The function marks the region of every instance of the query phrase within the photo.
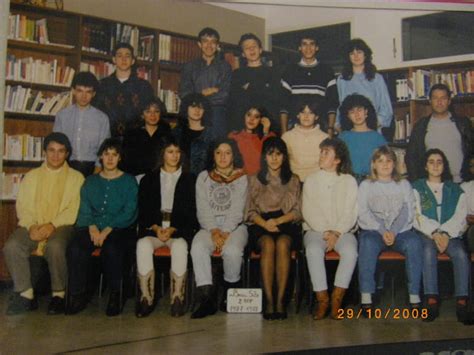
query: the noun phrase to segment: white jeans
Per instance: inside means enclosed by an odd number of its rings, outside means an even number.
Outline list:
[[[183,275],[187,269],[188,250],[187,243],[183,238],[171,238],[165,242],[160,241],[157,237],[153,237],[145,237],[138,240],[136,251],[138,273],[143,276],[153,269],[153,253],[155,249],[164,246],[169,246],[171,253],[171,269],[178,277]]]
[[[304,244],[306,251],[306,257],[314,292],[328,290],[325,265],[326,242],[323,238],[323,233],[310,230],[304,235]],[[347,233],[340,236],[337,241],[334,250],[339,254],[340,258],[335,277],[334,285],[343,288],[348,288],[354,270],[357,262],[357,241],[353,234]]]
[[[244,249],[247,243],[248,237],[247,229],[245,225],[241,225],[234,230],[224,244],[221,255],[223,260],[224,280],[231,283],[239,281],[241,276],[240,273],[243,260],[243,255]],[[201,229],[194,237],[191,249],[191,253],[195,277],[197,286],[212,285],[212,275],[211,256],[215,249],[215,246],[212,240],[211,233],[205,230]]]

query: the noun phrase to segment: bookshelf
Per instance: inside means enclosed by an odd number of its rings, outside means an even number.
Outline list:
[[[394,111],[395,125],[395,135],[393,145],[399,148],[406,148],[410,133],[417,120],[430,114],[431,110],[428,96],[430,87],[436,83],[444,83],[449,87],[453,94],[451,101],[452,107],[457,114],[461,116],[474,117],[474,61],[466,61],[462,62],[449,63],[393,69],[381,71],[386,81],[391,98]]]
[[[113,73],[112,50],[118,41],[129,42],[136,50],[135,68],[139,77],[149,81],[157,94],[163,99],[169,111],[167,118],[172,124],[176,120],[179,103],[176,93],[179,87],[180,74],[184,63],[199,57],[200,53],[196,37],[123,22],[48,8],[29,5],[11,1],[8,27],[6,87],[7,92],[3,126],[5,135],[15,138],[17,145],[19,140],[31,142],[32,137],[44,137],[52,131],[55,113],[72,101],[68,95],[72,78],[77,71],[91,71],[100,79]],[[23,174],[40,165],[41,161],[30,160],[27,155],[19,159],[10,159],[6,156],[1,156],[3,163],[4,184],[18,184]],[[0,250],[6,240],[16,227],[17,223],[14,195],[7,194],[4,199],[3,186],[0,207]],[[220,55],[231,63],[234,68],[239,65],[240,48],[236,45],[221,42],[222,51]],[[10,279],[0,252],[0,281]],[[27,148],[23,147],[23,154],[32,145],[27,143]],[[10,191],[15,187],[9,186]]]

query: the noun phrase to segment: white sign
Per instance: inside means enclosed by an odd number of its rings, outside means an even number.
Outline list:
[[[232,288],[227,290],[227,313],[261,313],[262,309],[262,289],[256,288]]]

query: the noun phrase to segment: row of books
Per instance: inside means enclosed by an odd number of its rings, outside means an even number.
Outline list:
[[[196,42],[196,40],[171,36],[170,35],[160,34],[159,37],[159,61],[167,62],[177,64],[183,64],[192,60],[200,57],[201,52]]]
[[[30,113],[34,114],[55,115],[63,108],[67,106],[71,103],[71,96],[70,91],[59,93],[54,93],[31,89],[20,86],[13,86],[7,85],[5,93],[5,111],[10,112]]]
[[[408,78],[396,79],[396,95],[397,101],[405,101],[413,99],[425,99],[429,97],[429,89],[435,84],[442,83],[448,86],[454,96],[473,95],[474,93],[474,70],[461,71],[455,72],[444,72],[429,70],[418,69]]]
[[[21,181],[25,174],[17,173],[8,173],[2,172],[2,179],[1,200],[16,200],[18,194]]]
[[[88,51],[99,53],[107,55],[111,54],[117,43],[122,42],[129,43],[134,49],[134,55],[138,60],[153,61],[155,48],[155,34],[150,34],[140,35],[140,31],[138,27],[133,27],[129,25],[125,25],[118,23],[113,26],[108,26],[104,24],[96,23],[87,23],[82,27],[83,35],[83,40],[82,49]]]
[[[80,65],[80,71],[88,71],[94,74],[97,78],[99,80],[103,78],[111,75],[115,70],[115,65],[109,62],[103,61],[98,61],[94,62],[81,62]]]
[[[35,59],[32,57],[18,58],[14,55],[7,55],[6,72],[6,80],[22,81],[32,83],[52,85],[63,86],[69,87],[71,85],[75,72],[75,71],[72,67],[59,65],[57,59],[47,61],[39,59]]]
[[[31,19],[24,15],[16,14],[10,14],[8,20],[8,38],[11,39],[28,41],[35,42],[42,44],[48,44],[49,42],[48,31],[47,26],[47,22],[46,18],[38,19]]]
[[[159,91],[158,89],[158,97],[162,100],[165,105],[167,109],[168,113],[178,113],[179,111],[180,106],[181,102],[176,92],[169,90],[160,89]]]
[[[25,161],[39,161],[43,160],[44,156],[44,152],[42,148],[44,137],[37,137],[26,134],[9,135],[5,133],[4,136],[4,153],[3,158],[4,160]]]
[[[399,119],[395,119],[395,130],[393,140],[396,142],[407,142],[411,134],[411,120],[410,115],[411,114],[407,113],[406,114],[403,118]]]

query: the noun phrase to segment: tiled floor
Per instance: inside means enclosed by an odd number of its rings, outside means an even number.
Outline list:
[[[181,318],[170,318],[167,299],[161,299],[157,310],[149,317],[144,319],[135,318],[133,307],[133,300],[129,299],[122,315],[114,318],[109,318],[104,315],[105,300],[100,302],[96,296],[85,311],[75,316],[49,316],[45,314],[49,299],[46,295],[40,298],[40,309],[21,316],[4,316],[10,291],[0,291],[0,354],[24,354],[29,353],[40,354],[66,352],[97,354],[111,353],[115,354],[182,353],[254,353],[274,351],[285,351],[365,344],[437,339],[474,338],[474,327],[461,325],[455,319],[453,298],[444,302],[440,318],[432,323],[426,323],[416,320],[346,319],[342,321],[329,320],[313,321],[304,307],[298,315],[290,308],[289,319],[285,321],[264,321],[259,314],[245,314],[241,315],[219,313],[201,320],[191,320],[188,314]]]

